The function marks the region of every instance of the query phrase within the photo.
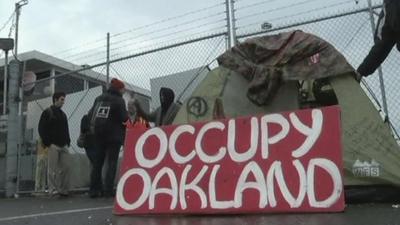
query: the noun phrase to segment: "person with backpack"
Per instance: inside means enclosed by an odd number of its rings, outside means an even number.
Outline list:
[[[55,92],[52,97],[53,104],[42,112],[38,126],[38,131],[44,147],[48,147],[48,180],[49,194],[54,197],[58,196],[65,197],[69,195],[69,181],[68,164],[67,160],[68,156],[68,148],[70,145],[70,137],[67,116],[61,109],[65,102],[65,98],[66,96],[64,92]]]
[[[387,57],[391,51],[395,44],[400,52],[400,0],[384,0],[383,9],[380,14],[374,37],[375,37],[375,44],[371,49],[369,53],[364,60],[357,69],[358,75],[357,79],[359,80],[363,77],[367,76],[375,72],[375,71],[383,62]]]
[[[123,82],[114,78],[111,81],[109,89],[103,94],[95,99],[94,104],[89,113],[91,130],[94,132],[96,153],[94,158],[93,169],[90,178],[90,185],[89,196],[92,198],[100,197],[104,195],[106,197],[114,197],[114,182],[120,149],[124,141],[125,133],[125,125],[129,118],[128,115],[125,102],[122,96],[125,91],[125,86]],[[108,165],[103,186],[102,177],[102,169],[106,158]]]

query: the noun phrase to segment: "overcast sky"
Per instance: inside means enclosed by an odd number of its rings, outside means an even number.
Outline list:
[[[23,7],[20,19],[19,38],[19,52],[38,50],[50,54],[76,47],[85,48],[85,44],[105,38],[107,32],[113,35],[130,30],[134,31],[121,35],[120,43],[143,31],[135,31],[135,28],[159,22],[168,18],[177,16],[177,19],[150,26],[148,29],[158,30],[163,28],[165,29],[172,26],[185,27],[179,23],[186,22],[187,27],[193,26],[205,27],[200,32],[208,30],[205,24],[209,23],[208,27],[210,31],[221,29],[224,24],[225,0],[144,0],[65,0],[61,1],[47,0],[29,0],[29,4]],[[356,7],[355,1],[349,0],[237,0],[235,4],[237,9],[236,15],[238,32],[258,28],[263,21],[272,20],[271,23],[278,24],[287,19],[297,19],[326,14],[330,11],[342,8]],[[16,0],[0,0],[0,30],[14,10]],[[13,22],[9,22],[0,32],[0,37],[7,37]],[[145,33],[136,42],[144,42],[153,38]],[[211,6],[209,10],[178,17],[186,13],[203,9]],[[198,19],[198,24],[189,22],[194,19]],[[313,10],[326,6],[326,10]],[[292,15],[304,12],[296,18]],[[367,0],[360,0],[361,4],[365,4]],[[117,40],[118,36],[111,40]],[[105,41],[98,43],[103,45]],[[373,2],[381,2],[376,0]],[[340,5],[330,6],[336,4]]]
[[[111,36],[111,58],[114,59],[186,40],[226,31],[226,11],[225,0],[86,0],[29,0],[28,4],[22,7],[19,25],[19,44],[18,53],[35,50],[81,65],[91,65],[106,62],[106,35],[108,31]],[[274,28],[312,19],[325,17],[366,7],[368,0],[359,0],[357,5],[355,0],[235,0],[235,16],[238,35],[251,33],[261,30],[261,24],[268,21]],[[119,74],[123,79],[131,82],[133,74],[140,74],[144,81],[137,85],[149,88],[149,78],[180,72],[196,68],[210,62],[226,49],[224,37],[220,37],[165,51],[146,55],[112,65],[114,74]],[[300,29],[317,35],[325,39],[341,51],[354,66],[358,65],[367,53],[372,42],[372,36],[368,12],[355,15],[307,25],[290,29]],[[6,37],[10,34],[14,38],[13,20],[8,20],[14,11],[16,0],[0,0],[0,37]],[[372,0],[373,5],[380,4],[383,0]],[[97,68],[97,72],[104,72],[104,68]]]
[[[28,5],[24,6],[21,14],[19,43],[21,52],[35,49],[49,53],[67,49],[78,45],[105,37],[107,32],[113,34],[125,31],[135,27],[146,25],[169,17],[178,15],[183,13],[215,4],[213,0],[192,1],[182,0],[171,0],[167,1],[161,0],[111,0],[65,0],[61,1],[47,0],[30,0]],[[13,11],[15,1],[11,0],[0,0],[0,25],[4,24]],[[1,31],[0,35],[4,37],[8,35],[10,24],[7,28]]]
[[[113,59],[189,39],[226,31],[226,12],[225,0],[64,0],[60,1],[50,0],[29,0],[28,4],[22,7],[19,25],[19,53],[33,50],[37,50],[79,65],[92,65],[105,62],[106,50],[106,35],[108,31],[111,36],[111,54]],[[353,0],[235,0],[235,16],[238,35],[260,31],[262,23],[269,22],[275,27],[328,16],[365,7],[368,0],[359,0],[358,4]],[[149,78],[180,72],[198,67],[210,62],[210,58],[215,58],[225,50],[224,38],[220,37],[194,44],[146,55],[112,65],[113,75],[117,74],[125,80],[149,89]],[[372,44],[372,36],[368,13],[364,13],[290,29],[302,29],[324,38],[341,51],[354,66],[358,65],[366,54]],[[14,38],[13,21],[8,21],[15,8],[15,0],[0,0],[0,37],[7,37],[12,30],[10,37]],[[372,0],[373,4],[380,4],[383,0]],[[104,73],[104,67],[94,70]],[[140,83],[134,76],[141,75]]]

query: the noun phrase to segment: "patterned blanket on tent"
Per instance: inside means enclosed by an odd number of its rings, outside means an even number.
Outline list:
[[[218,57],[218,61],[219,65],[237,72],[246,78],[249,82],[249,86],[247,95],[251,101],[258,105],[266,105],[283,82],[291,80],[302,80],[323,78],[342,75],[350,73],[354,73],[354,69],[347,61],[343,55],[330,44],[317,36],[297,30],[295,31],[282,33],[278,34],[252,38],[244,42],[237,45]]]

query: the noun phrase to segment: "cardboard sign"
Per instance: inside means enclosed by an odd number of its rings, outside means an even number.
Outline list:
[[[306,110],[192,124],[152,128],[147,130],[139,129],[131,129],[127,130],[124,156],[118,183],[114,213],[119,214],[186,214],[282,212],[335,212],[344,210],[344,199],[342,173],[342,156],[340,122],[340,111],[338,107],[326,107],[328,108]]]

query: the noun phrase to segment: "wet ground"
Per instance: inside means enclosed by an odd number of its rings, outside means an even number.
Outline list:
[[[114,216],[112,213],[113,203],[113,199],[91,199],[84,195],[75,195],[67,198],[57,199],[44,196],[40,197],[21,197],[17,199],[0,199],[0,225],[7,225],[81,225],[85,224],[102,225],[287,225],[354,225],[358,224],[369,225],[400,225],[400,205],[386,204],[370,204],[348,205],[344,213],[306,214],[259,214],[255,215],[201,216]]]

